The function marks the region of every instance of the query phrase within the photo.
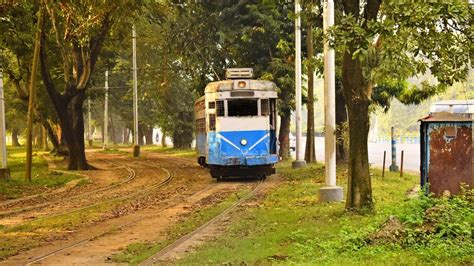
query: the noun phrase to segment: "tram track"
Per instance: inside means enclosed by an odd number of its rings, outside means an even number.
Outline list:
[[[134,219],[117,227],[115,226],[103,231],[96,235],[84,238],[54,250],[42,255],[36,257],[31,260],[24,265],[30,265],[34,264],[61,253],[72,248],[92,240],[97,239],[106,235],[113,231],[128,227],[140,221],[143,218],[139,217],[141,218]],[[167,174],[165,179],[155,184],[144,190],[119,198],[113,199],[113,201],[117,201],[126,200],[131,198],[135,196],[144,196],[156,189],[160,188],[171,182],[174,177],[174,173],[166,168],[159,166],[151,164],[147,164],[147,166],[158,169],[164,170]],[[93,206],[89,206],[86,208],[91,208],[106,203],[110,203],[110,201],[100,203]],[[166,206],[158,210],[165,209],[170,206]],[[79,209],[74,211],[84,210],[85,208]]]
[[[83,244],[100,238],[105,236],[114,231],[120,230],[131,226],[141,221],[144,218],[140,217],[125,223],[118,226],[113,226],[93,236],[87,237],[66,245],[62,247],[55,249],[54,250],[34,258],[29,262],[24,265],[32,265],[34,264],[55,256],[75,247],[77,247]],[[159,208],[155,209],[156,213],[176,206],[181,204],[183,202],[174,202],[170,199],[166,201],[172,202],[171,204],[167,204]],[[209,186],[207,186],[195,192],[190,196],[201,193],[209,189]]]
[[[163,262],[163,259],[168,255],[200,234],[213,225],[217,224],[220,221],[228,214],[235,209],[244,202],[252,198],[262,187],[265,180],[260,180],[256,186],[243,197],[235,202],[230,206],[214,217],[191,232],[183,236],[167,246],[162,249],[138,265],[143,266],[154,265],[152,264]]]
[[[84,198],[99,193],[111,190],[118,187],[128,183],[135,179],[136,175],[135,170],[131,167],[124,165],[118,164],[106,159],[97,158],[97,160],[113,165],[118,168],[124,168],[127,172],[127,177],[123,180],[105,187],[79,194],[70,196],[66,198],[61,198],[57,200],[50,201],[26,207],[16,208],[16,209],[0,212],[0,218],[3,218],[29,211],[33,211],[36,210],[53,205],[58,204],[65,201],[69,201]],[[52,194],[44,193],[43,195],[37,197],[44,197]],[[4,206],[0,205],[2,207],[8,206],[6,202],[2,205]],[[14,203],[21,202],[22,201],[18,201]],[[53,170],[56,171],[61,171],[59,170]]]
[[[22,226],[47,220],[67,215],[84,211],[108,204],[111,204],[128,200],[137,199],[141,196],[145,196],[150,193],[154,190],[159,188],[171,182],[174,176],[172,172],[167,169],[156,165],[150,164],[145,165],[149,167],[163,170],[166,174],[165,180],[161,180],[144,189],[139,190],[126,195],[104,200],[100,202],[88,205],[63,212],[56,213],[51,215],[43,216],[33,220],[28,221],[18,225],[15,225],[15,227]],[[130,171],[129,173],[137,176],[135,171],[132,167],[125,166]],[[137,162],[140,164],[143,162]]]

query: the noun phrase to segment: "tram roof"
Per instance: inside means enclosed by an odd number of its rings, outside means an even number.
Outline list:
[[[207,85],[205,89],[205,93],[219,92],[236,90],[240,90],[235,84],[237,82],[244,81],[249,83],[249,85],[246,89],[258,91],[278,91],[275,83],[271,81],[261,80],[251,80],[243,79],[241,80],[227,80],[212,82]]]

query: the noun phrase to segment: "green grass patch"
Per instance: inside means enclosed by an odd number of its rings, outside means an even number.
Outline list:
[[[130,152],[122,150],[115,148],[106,148],[108,149],[103,149],[98,152],[105,154],[120,155],[131,155]]]
[[[177,149],[170,147],[164,147],[152,145],[148,146],[143,146],[141,149],[144,151],[148,151],[170,155],[179,157],[192,158],[196,158],[196,151],[192,149]]]
[[[278,171],[287,181],[277,189],[269,194],[257,207],[249,208],[236,219],[227,233],[215,241],[207,244],[177,263],[185,265],[210,264],[297,264],[320,265],[387,264],[456,263],[468,263],[473,261],[474,247],[471,233],[467,228],[472,228],[473,207],[466,207],[466,201],[457,205],[447,216],[459,218],[452,222],[452,227],[458,228],[456,232],[462,237],[445,239],[431,234],[432,241],[414,241],[420,236],[403,238],[405,242],[413,241],[416,243],[409,244],[401,242],[370,243],[370,236],[380,229],[389,217],[393,215],[400,218],[407,228],[408,233],[418,232],[418,227],[408,227],[410,219],[419,222],[426,208],[423,197],[409,200],[405,194],[418,183],[419,177],[407,174],[402,177],[397,173],[386,172],[385,178],[381,179],[381,170],[371,169],[374,201],[376,206],[376,213],[362,215],[346,212],[343,203],[319,203],[317,195],[324,178],[324,170],[320,165],[314,164],[302,169],[293,170],[289,162],[278,165]],[[346,188],[345,167],[339,167],[338,172],[338,184]],[[446,224],[444,231],[453,229]],[[465,220],[459,217],[463,212]]]
[[[45,192],[45,189],[56,188],[60,187],[72,180],[82,178],[81,176],[71,173],[62,173],[48,170],[48,165],[46,160],[41,155],[47,152],[33,152],[32,171],[32,182],[25,181],[25,171],[26,155],[24,147],[8,147],[8,164],[11,174],[11,179],[7,181],[0,181],[0,200],[4,200],[13,199],[34,194]]]
[[[155,243],[149,242],[139,242],[128,245],[124,250],[119,253],[115,254],[112,258],[114,262],[131,264],[132,265],[136,265],[143,261],[168,245],[172,243],[181,237],[191,232],[200,226],[213,218],[219,214],[248,192],[247,189],[236,194],[232,194],[225,198],[220,202],[218,204],[206,207],[193,213],[183,221],[174,225],[168,233],[168,237],[164,240]]]

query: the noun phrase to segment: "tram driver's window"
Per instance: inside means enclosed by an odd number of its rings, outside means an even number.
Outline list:
[[[224,102],[225,101],[216,101],[217,108],[216,111],[217,116],[220,117],[225,115]]]
[[[262,116],[266,116],[270,115],[270,110],[269,99],[261,99],[261,114]]]
[[[258,116],[258,99],[234,99],[232,100],[228,100],[228,116]]]

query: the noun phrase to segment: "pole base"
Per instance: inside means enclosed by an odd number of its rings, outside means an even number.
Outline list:
[[[292,168],[296,169],[299,168],[304,168],[306,166],[306,162],[303,160],[296,160],[292,162]]]
[[[339,202],[343,200],[343,188],[338,186],[326,186],[319,189],[319,202]]]
[[[399,167],[396,165],[392,165],[394,164],[390,165],[389,170],[391,172],[398,172],[399,171]]]
[[[10,178],[10,169],[8,168],[0,168],[0,180],[9,180]]]
[[[138,145],[134,145],[133,148],[133,157],[139,157],[140,155],[140,146]]]

